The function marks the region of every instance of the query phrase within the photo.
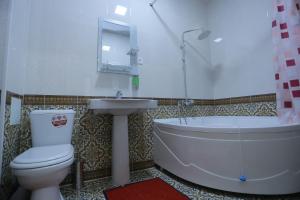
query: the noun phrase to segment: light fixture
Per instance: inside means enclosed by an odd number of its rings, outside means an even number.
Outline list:
[[[123,16],[125,16],[127,12],[127,7],[121,6],[122,5],[117,5],[115,9],[115,14]]]
[[[103,45],[102,48],[103,51],[110,51],[110,48],[112,47],[105,45]]]
[[[224,39],[222,38],[217,38],[213,41],[216,43],[218,43],[222,41]]]

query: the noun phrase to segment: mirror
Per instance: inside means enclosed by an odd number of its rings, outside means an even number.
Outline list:
[[[101,20],[100,18],[99,22],[98,45],[98,72],[111,73],[133,75],[138,75],[137,64],[137,54],[138,52],[136,27],[119,21],[113,20]]]

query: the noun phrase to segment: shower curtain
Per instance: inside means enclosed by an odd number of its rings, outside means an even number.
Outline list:
[[[300,123],[300,49],[300,0],[273,0],[274,8],[274,15],[272,23],[272,34],[274,49],[274,56],[273,58],[275,70],[277,105],[277,110],[279,118],[282,123]]]

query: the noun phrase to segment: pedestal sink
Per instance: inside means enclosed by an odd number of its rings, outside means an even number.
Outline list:
[[[129,183],[129,156],[128,133],[128,115],[132,113],[142,112],[147,110],[152,109],[157,107],[157,100],[139,99],[90,99],[88,103],[89,109],[93,109],[96,114],[109,114],[113,115],[113,122],[112,145],[112,180],[114,186],[122,186]]]

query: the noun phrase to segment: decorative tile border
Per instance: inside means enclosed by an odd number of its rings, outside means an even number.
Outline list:
[[[45,95],[25,95],[24,98],[24,105],[86,105],[88,101],[88,99],[105,98],[114,98],[116,97],[108,96],[65,96]],[[136,97],[124,97],[124,99],[129,99],[127,98],[134,99],[138,99],[136,98],[143,99],[149,99],[158,100],[158,105],[177,105],[177,103],[178,99],[164,98],[156,98]]]
[[[246,104],[260,102],[275,102],[276,100],[276,94],[265,94],[263,95],[246,96],[240,97],[235,97],[222,99],[218,99],[214,100],[214,105],[219,105],[236,104]]]
[[[77,105],[78,103],[78,97],[76,96],[61,96],[43,95],[25,95],[24,98],[24,105]]]
[[[110,96],[70,96],[48,95],[24,95],[24,105],[87,105],[88,99],[105,98],[115,98]],[[235,104],[248,103],[265,102],[269,102],[276,101],[276,94],[264,94],[262,95],[246,96],[240,97],[236,97],[221,99],[214,99],[216,100],[208,99],[194,99],[194,105],[220,105]],[[180,98],[164,98],[142,97],[125,97],[125,99],[138,99],[136,98],[143,99],[147,99],[158,100],[158,105],[177,105],[179,101],[184,99]]]
[[[269,94],[267,95],[259,95],[251,96],[251,102],[267,102],[274,101],[275,103],[276,99],[276,94]]]

